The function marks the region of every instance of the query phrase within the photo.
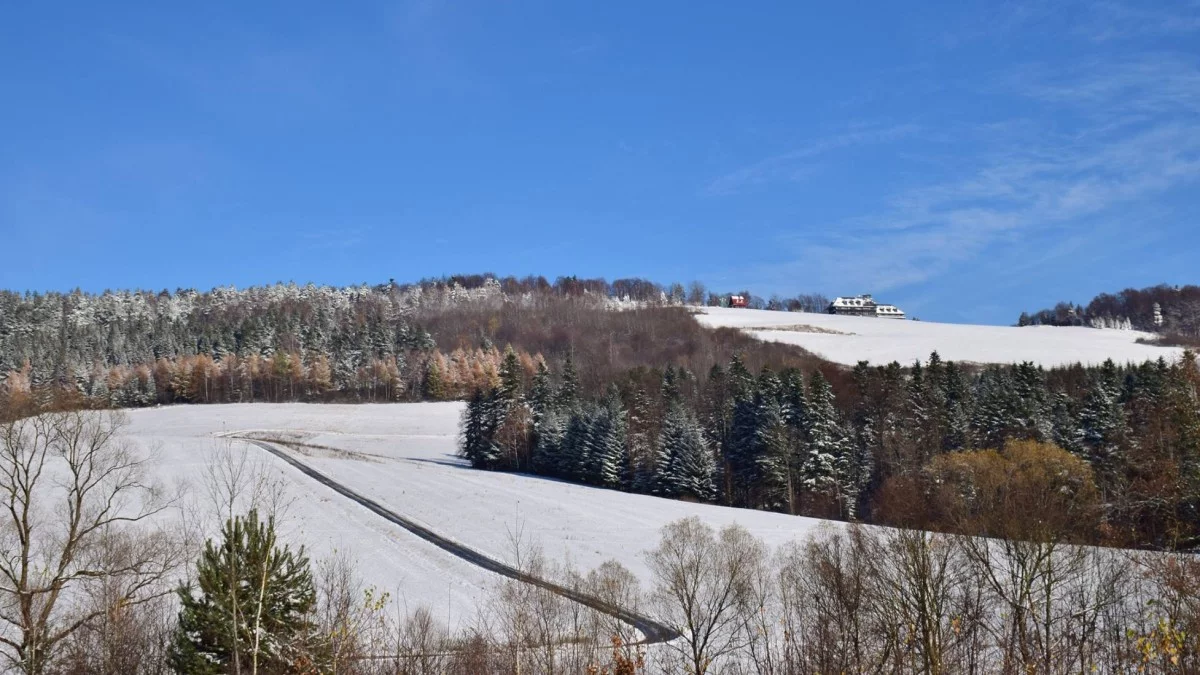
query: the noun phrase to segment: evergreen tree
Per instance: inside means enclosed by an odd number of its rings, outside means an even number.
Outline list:
[[[101,372],[95,375],[90,393],[91,397],[102,403],[102,405],[109,405],[112,401],[113,395],[108,386],[107,377],[107,373]]]
[[[929,408],[929,394],[923,366],[919,360],[912,365],[907,383],[904,388],[903,399],[904,403],[901,424],[907,438],[906,447],[910,449],[912,462],[917,466],[923,466],[929,459],[931,454],[936,448],[929,432],[930,420],[935,416]]]
[[[1079,417],[1075,409],[1074,402],[1065,392],[1059,391],[1051,394],[1050,405],[1050,418],[1052,438],[1055,445],[1077,454],[1083,453],[1078,432],[1080,425]]]
[[[576,406],[578,402],[580,388],[578,376],[570,352],[565,359],[561,383],[557,393],[557,407],[561,410],[570,410]]]
[[[528,407],[524,397],[523,367],[514,351],[509,345],[502,360],[496,389],[491,393],[492,406],[490,411],[493,418],[491,423],[496,432],[495,443],[499,458],[506,458],[510,465],[515,467],[526,466],[531,441],[536,445],[536,440],[529,436],[529,422]]]
[[[877,427],[881,418],[886,421],[886,412],[881,409],[878,393],[881,388],[877,385],[880,379],[878,370],[871,369],[867,361],[859,361],[851,373],[856,393],[856,399],[848,422],[853,431],[851,440],[858,456],[870,456],[878,449],[881,436]],[[872,466],[872,479],[882,479],[882,472]],[[802,430],[807,426],[806,418],[801,426]]]
[[[497,415],[496,410],[504,405],[497,405],[495,391],[486,392],[476,389],[463,412],[459,454],[470,462],[474,468],[496,469],[504,454],[497,442],[496,435],[503,417]]]
[[[647,493],[652,491],[656,464],[654,442],[656,435],[652,433],[650,400],[644,388],[636,385],[632,392],[628,410],[627,427],[628,445],[630,460],[624,480],[627,488],[636,492]]]
[[[942,445],[944,450],[958,450],[967,447],[970,437],[970,410],[969,389],[961,368],[952,361],[945,364],[944,380],[946,429]]]
[[[252,511],[244,517],[236,517],[226,522],[219,545],[209,540],[197,565],[195,587],[183,586],[178,589],[180,605],[179,620],[170,654],[170,666],[179,673],[269,672],[291,672],[311,634],[310,615],[315,605],[315,592],[307,557],[302,548],[296,551],[278,545],[273,518],[261,523],[256,512]]]
[[[1196,356],[1191,350],[1185,350],[1177,364],[1169,368],[1164,374],[1164,390],[1162,399],[1166,410],[1170,431],[1170,442],[1179,466],[1180,484],[1180,502],[1175,518],[1183,523],[1179,527],[1181,538],[1189,536],[1193,538],[1200,536],[1200,367],[1197,363]]]
[[[567,471],[564,465],[562,448],[566,432],[569,415],[552,408],[543,415],[536,435],[533,459],[534,470],[538,473],[554,476],[566,477]]]
[[[535,433],[540,431],[543,421],[554,405],[554,393],[550,378],[550,373],[544,361],[539,358],[536,371],[532,381],[529,396],[531,415]]]
[[[681,497],[688,496],[701,501],[711,501],[715,496],[716,490],[714,478],[716,468],[712,453],[705,440],[699,424],[692,413],[679,402],[670,406],[664,420],[659,442],[659,452],[653,493],[670,497]]]
[[[806,488],[814,492],[827,494],[835,498],[844,515],[851,517],[855,514],[861,490],[869,476],[869,466],[865,466],[867,458],[856,454],[848,439],[836,408],[832,389],[820,371],[814,371],[809,385],[805,456],[801,471],[802,479]]]
[[[839,443],[840,437],[833,400],[833,395],[828,383],[819,371],[815,371],[810,379],[809,392],[809,412],[806,428],[807,450],[802,470],[805,487],[812,491],[826,491],[836,484],[838,458],[842,453]]]
[[[591,449],[589,442],[594,421],[594,407],[590,404],[577,406],[569,412],[564,434],[560,445],[559,458],[560,475],[569,480],[588,483],[595,473],[591,468],[592,464]]]
[[[712,446],[723,452],[718,469],[718,481],[722,499],[726,504],[730,503],[732,487],[732,477],[729,465],[724,456],[724,450],[729,446],[732,423],[733,404],[728,378],[725,371],[720,364],[714,364],[710,371],[703,395],[701,417],[706,435]]]
[[[780,399],[784,421],[790,428],[800,430],[804,427],[808,412],[808,407],[802,374],[797,369],[788,369],[783,374],[781,378]]]
[[[677,423],[669,414],[663,421],[659,436],[653,450],[653,459],[649,471],[641,479],[641,487],[644,492],[657,496],[673,498],[678,497],[680,481],[677,474],[677,468],[673,452],[675,446],[664,443],[668,437],[677,436],[679,432],[671,428]],[[667,434],[670,427],[671,433]]]
[[[448,396],[444,375],[437,361],[432,359],[428,362],[422,384],[423,395],[427,400],[445,400]],[[357,369],[352,359],[339,359],[337,371],[340,379],[344,384],[350,382],[353,374]]]
[[[710,369],[702,401],[704,409],[703,422],[711,442],[722,448],[727,441],[730,426],[732,409],[728,381],[724,370],[720,364],[714,364]]]
[[[759,483],[756,490],[759,508],[782,509],[795,514],[794,498],[795,492],[794,478],[798,467],[792,444],[792,436],[785,418],[783,407],[776,398],[766,395],[761,391],[756,398],[757,412],[756,446],[757,453],[754,459]]]
[[[1015,396],[1012,427],[1007,439],[1047,441],[1053,437],[1053,430],[1049,415],[1049,395],[1046,386],[1044,370],[1030,362],[1024,362],[1013,368],[1013,392]]]
[[[506,349],[500,368],[497,399],[513,403],[521,400],[523,388],[523,370],[519,360],[510,344]]]
[[[152,371],[148,371],[141,396],[141,405],[152,405],[157,402],[157,386],[154,375]]]
[[[627,427],[625,414],[617,387],[611,385],[601,405],[596,411],[588,444],[592,470],[591,482],[602,487],[616,489],[622,487],[623,477],[628,460],[626,444]]]
[[[1092,384],[1085,397],[1079,415],[1079,427],[1076,433],[1076,443],[1101,479],[1112,480],[1121,462],[1120,447],[1125,428],[1124,412],[1119,402],[1115,372],[1102,369],[1093,379]]]
[[[724,461],[730,477],[731,494],[730,499],[733,505],[748,505],[752,498],[753,488],[758,480],[758,466],[756,460],[759,454],[759,407],[756,402],[757,396],[755,389],[752,385],[748,387],[735,389],[730,431],[727,445],[723,450]]]
[[[1007,372],[999,366],[989,366],[981,372],[976,387],[974,413],[972,420],[972,428],[977,439],[978,446],[983,448],[998,449],[1003,446],[1015,424],[1018,406],[1014,399],[1014,386]]]
[[[714,479],[716,468],[715,462],[696,417],[684,405],[676,403],[669,408],[662,424],[652,490],[653,494],[669,497],[691,497],[701,501],[712,501],[716,494]]]
[[[741,398],[752,397],[755,383],[754,378],[742,361],[741,354],[737,353],[732,357],[729,368],[729,383],[731,395],[736,399]]]

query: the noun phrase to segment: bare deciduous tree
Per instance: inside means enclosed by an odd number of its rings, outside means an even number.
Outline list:
[[[961,664],[952,660],[951,653],[955,635],[961,630],[961,624],[954,620],[963,610],[957,604],[964,581],[964,563],[954,536],[904,529],[876,531],[870,535],[875,561],[887,561],[886,565],[877,565],[878,592],[876,600],[880,603],[886,625],[895,626],[898,632],[895,641],[900,648],[898,656],[915,671],[935,675],[950,672],[962,672]]]
[[[313,622],[317,633],[312,646],[317,653],[315,660],[322,664],[324,671],[332,675],[355,672],[357,662],[381,654],[381,636],[382,612],[390,597],[387,593],[379,594],[372,588],[364,587],[357,574],[353,563],[344,553],[336,552],[331,556],[317,563],[315,578],[317,598],[316,615]]]
[[[613,606],[636,612],[641,608],[641,591],[638,579],[633,573],[614,559],[603,563],[597,568],[588,573],[585,584],[586,591],[594,597]],[[590,631],[596,643],[611,643],[615,639],[626,659],[634,659],[638,656],[632,645],[640,639],[640,634],[633,626],[615,617],[594,610],[591,614],[593,625]]]
[[[27,673],[45,672],[68,637],[100,620],[111,618],[114,607],[126,611],[170,593],[166,580],[175,568],[181,547],[172,545],[163,531],[154,531],[151,521],[171,505],[147,477],[147,460],[118,436],[126,418],[118,413],[87,411],[45,413],[0,425],[0,498],[4,504],[3,521],[0,525],[0,649],[10,666]]]
[[[875,568],[881,562],[872,557],[870,543],[864,529],[856,527],[843,528],[837,525],[815,533],[802,543],[795,542],[784,547],[779,554],[781,593],[787,642],[784,652],[787,666],[784,672],[880,672],[886,659],[888,641],[894,638],[894,631],[880,622],[875,600],[876,585]]]
[[[658,547],[647,553],[646,558],[654,578],[652,598],[660,619],[680,632],[681,639],[668,645],[681,659],[684,670],[693,675],[707,674],[716,662],[740,648],[744,637],[738,627],[741,620],[738,609],[751,586],[752,573],[767,555],[764,545],[739,526],[727,526],[718,533],[697,518],[693,517],[665,525]]]
[[[285,517],[293,499],[288,493],[285,481],[277,477],[272,477],[262,452],[241,440],[233,438],[221,438],[214,441],[211,455],[205,465],[202,480],[208,507],[213,511],[208,515],[212,522],[218,525],[250,510],[256,510],[266,517],[281,520]]]

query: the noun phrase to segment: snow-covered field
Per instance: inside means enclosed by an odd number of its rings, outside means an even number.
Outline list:
[[[1077,327],[1017,327],[951,324],[905,320],[852,317],[823,314],[725,308],[703,308],[696,318],[706,325],[740,328],[763,340],[798,345],[830,361],[851,365],[865,359],[876,365],[896,361],[907,366],[917,359],[926,360],[934,350],[945,360],[980,363],[1013,363],[1029,361],[1049,367],[1075,363],[1098,364],[1109,358],[1119,363],[1159,358],[1178,359],[1182,349],[1138,344],[1136,339],[1151,336],[1145,332]]]
[[[306,450],[303,460],[328,476],[443,535],[511,563],[510,533],[520,527],[554,561],[567,561],[584,571],[616,558],[646,582],[649,575],[641,553],[656,544],[660,527],[671,521],[695,514],[716,528],[736,521],[773,546],[801,537],[821,521],[777,514],[687,503],[574,485],[532,476],[475,471],[454,456],[460,403],[424,403],[420,404],[362,405],[255,404],[168,407],[130,411],[129,437],[144,446],[156,448],[156,471],[163,480],[191,486],[194,501],[203,502],[205,467],[225,442],[243,445],[274,475],[285,481],[293,501],[283,525],[288,541],[305,544],[314,560],[342,551],[356,562],[366,582],[401,598],[410,609],[424,603],[455,626],[465,624],[501,578],[456,558],[349,501],[262,450],[218,437],[221,433],[257,430],[299,439],[305,444],[347,451]]]

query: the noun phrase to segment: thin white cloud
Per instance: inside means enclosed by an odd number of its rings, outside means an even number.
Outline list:
[[[794,181],[803,178],[813,171],[812,160],[833,151],[854,146],[890,142],[916,133],[920,129],[915,123],[889,126],[862,128],[815,140],[799,148],[763,159],[725,174],[709,182],[701,192],[707,196],[725,196],[739,193],[753,186],[782,181]]]
[[[1091,18],[1080,25],[1076,31],[1092,40],[1099,42],[1137,37],[1163,37],[1188,34],[1200,31],[1200,3],[1190,2],[1168,7],[1146,3],[1132,4],[1124,2],[1107,1],[1097,3],[1092,6]]]
[[[785,240],[795,260],[757,270],[765,286],[778,287],[784,280],[811,279],[826,287],[888,290],[927,281],[988,254],[995,245],[1014,243],[1036,234],[1050,233],[1050,241],[1067,241],[1097,222],[1113,220],[1134,205],[1150,203],[1160,194],[1200,181],[1200,68],[1181,59],[1163,58],[1114,67],[1098,65],[1085,72],[1029,74],[1026,70],[1011,91],[1029,101],[1050,106],[1053,120],[1062,112],[1082,121],[1065,130],[1049,124],[1031,127],[1025,123],[1009,125],[1007,134],[995,140],[974,167],[952,178],[894,194],[883,209],[844,221],[805,228],[806,234]],[[1106,236],[1136,235],[1136,221],[1111,229]]]
[[[980,41],[1008,42],[1015,37],[1035,33],[1060,39],[1066,38],[1098,43],[1106,43],[1124,40],[1168,38],[1186,36],[1200,31],[1200,3],[1193,0],[1162,0],[1155,2],[1112,0],[1060,0],[1056,2],[1029,0],[1009,0],[1005,2],[967,0],[958,6],[963,10],[960,19],[951,22],[952,28],[936,34],[935,39],[943,46],[954,49]]]

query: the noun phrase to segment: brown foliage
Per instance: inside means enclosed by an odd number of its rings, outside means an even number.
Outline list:
[[[1002,451],[986,450],[943,454],[934,458],[919,476],[899,476],[889,479],[881,490],[876,512],[890,524],[931,527],[939,530],[1006,538],[1081,542],[1094,541],[1100,525],[1099,496],[1091,469],[1085,461],[1051,444],[1028,441],[1010,442]]]
[[[795,346],[761,342],[733,328],[714,329],[699,325],[684,307],[652,306],[615,310],[594,296],[537,295],[522,299],[496,299],[462,304],[415,315],[425,329],[434,335],[440,350],[472,349],[481,344],[510,345],[520,352],[546,355],[548,363],[557,371],[566,355],[570,353],[580,374],[581,389],[585,395],[600,394],[609,382],[619,381],[631,369],[681,366],[701,378],[714,363],[727,363],[735,353],[740,353],[749,371],[756,372],[766,364],[777,370],[790,366],[810,370],[825,362]]]

